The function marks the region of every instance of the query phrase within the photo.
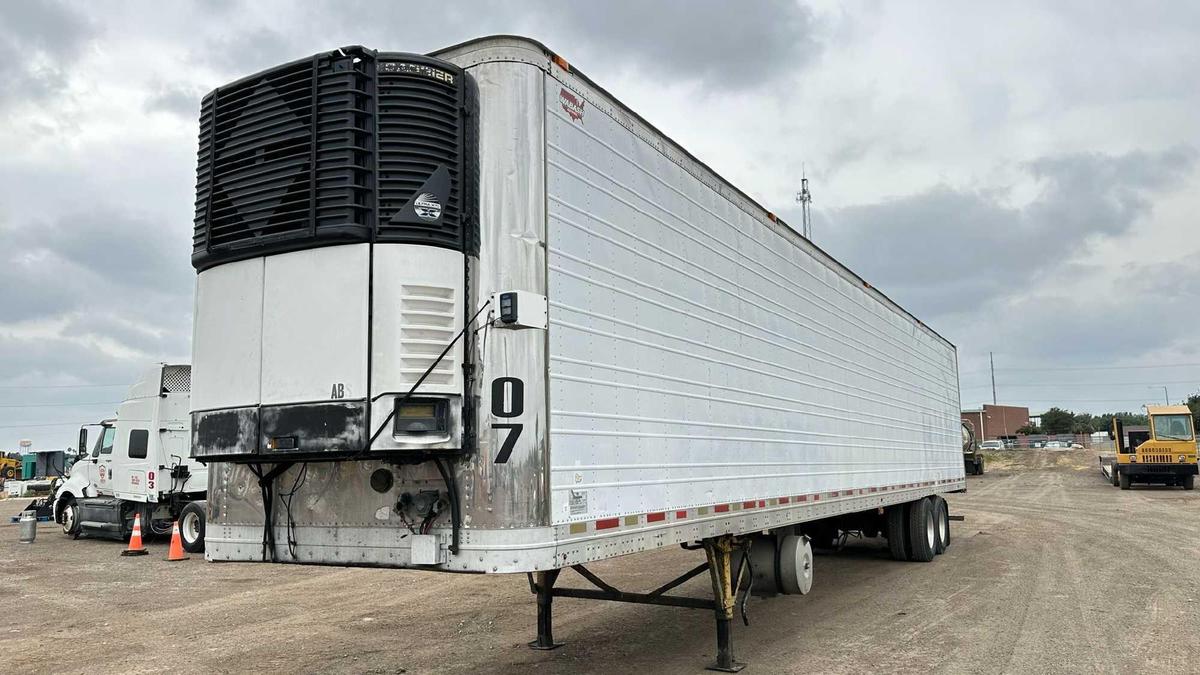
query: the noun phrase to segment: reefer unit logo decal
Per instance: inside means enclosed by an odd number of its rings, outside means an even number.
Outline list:
[[[435,220],[439,218],[441,214],[442,208],[440,203],[435,195],[428,192],[423,192],[414,201],[414,209],[417,216],[427,220]]]

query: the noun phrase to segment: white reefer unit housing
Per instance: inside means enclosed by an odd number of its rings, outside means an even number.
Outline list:
[[[193,454],[211,463],[207,558],[494,572],[546,571],[655,548],[784,529],[854,514],[882,517],[884,507],[928,502],[931,515],[946,508],[934,495],[963,488],[956,353],[952,345],[729,183],[543,46],[523,38],[493,36],[424,56],[348,47],[287,64],[219,88],[203,101],[194,260],[198,272],[193,377]]]

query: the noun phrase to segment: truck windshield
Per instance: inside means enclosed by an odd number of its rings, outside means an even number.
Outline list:
[[[1153,421],[1154,432],[1156,440],[1193,440],[1189,415],[1168,415],[1154,416]]]
[[[112,453],[116,430],[112,427],[105,427],[100,446],[100,454],[110,454]]]

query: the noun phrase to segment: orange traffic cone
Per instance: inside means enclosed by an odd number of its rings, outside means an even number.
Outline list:
[[[188,560],[189,558],[183,550],[181,536],[178,520],[174,521],[168,556],[165,560],[174,561]]]
[[[122,556],[132,556],[145,555],[149,552],[144,546],[142,541],[140,513],[136,513],[131,537],[128,548],[121,553]]]

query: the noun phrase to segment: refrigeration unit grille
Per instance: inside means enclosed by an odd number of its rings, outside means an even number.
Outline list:
[[[372,156],[374,120],[368,63],[354,55],[334,52],[280,66],[215,90],[204,99],[201,110],[192,262],[198,269],[235,259],[308,247],[317,241],[365,239],[369,234],[372,215]]]
[[[273,68],[215,90],[204,98],[201,108],[193,244],[193,265],[198,271],[224,262],[333,244],[371,241],[426,244],[466,251],[477,250],[473,201],[477,172],[474,154],[474,98],[468,77],[456,66],[427,57],[409,54],[380,54],[358,47],[349,47]]]
[[[460,85],[406,72],[385,72],[382,67],[378,75],[379,164],[378,187],[379,213],[378,240],[411,243],[424,243],[461,249],[463,237],[461,164],[464,138],[464,118],[459,112],[463,105],[463,89]],[[404,217],[403,208],[425,192],[444,200],[437,218]],[[441,196],[429,184],[439,170],[445,172],[447,193]]]

